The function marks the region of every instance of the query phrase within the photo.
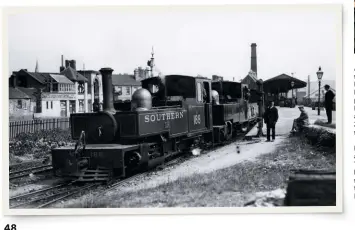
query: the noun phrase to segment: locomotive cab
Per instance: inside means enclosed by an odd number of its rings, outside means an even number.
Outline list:
[[[232,102],[239,102],[239,101],[242,97],[242,88],[241,83],[228,81],[216,81],[212,82],[212,89],[218,92],[219,96],[219,102],[222,104]]]

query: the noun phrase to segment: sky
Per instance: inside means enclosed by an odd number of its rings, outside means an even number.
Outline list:
[[[151,55],[152,46],[154,45],[156,69],[165,74],[176,74],[199,75],[210,77],[215,74],[230,80],[234,77],[236,81],[245,77],[250,69],[251,43],[257,43],[258,77],[264,80],[285,73],[306,81],[308,74],[314,82],[319,65],[324,72],[323,80],[336,80],[336,14],[332,11],[323,11],[319,9],[307,10],[280,10],[260,9],[237,10],[225,8],[131,8],[118,10],[93,9],[82,11],[76,9],[43,11],[10,15],[8,19],[9,72],[25,69],[33,72],[38,59],[39,70],[45,72],[58,72],[61,64],[61,54],[65,59],[76,60],[77,69],[83,69],[98,70],[103,67],[112,67],[115,73],[132,73],[137,66],[145,67]]]

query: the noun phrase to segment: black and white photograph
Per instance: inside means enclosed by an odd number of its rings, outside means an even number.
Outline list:
[[[3,167],[7,174],[2,187],[8,197],[4,204],[7,212],[21,215],[42,214],[96,213],[100,212],[126,214],[140,213],[279,212],[340,212],[342,208],[341,168],[342,164],[341,134],[342,64],[342,10],[341,5],[232,5],[228,6],[147,6],[27,8],[6,8],[5,15],[6,38],[4,55],[7,84],[2,86],[8,93],[7,119],[3,125],[8,131],[8,153],[4,153]]]

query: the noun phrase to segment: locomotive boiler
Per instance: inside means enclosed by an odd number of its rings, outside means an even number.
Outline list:
[[[137,171],[147,170],[160,164],[178,153],[193,151],[222,143],[257,121],[256,103],[250,103],[243,95],[241,84],[234,82],[213,82],[206,78],[178,75],[169,75],[162,77],[154,77],[142,80],[142,88],[135,91],[129,108],[113,102],[112,79],[112,69],[104,68],[100,70],[103,82],[103,111],[92,113],[85,113],[71,114],[70,119],[72,138],[78,142],[75,146],[60,147],[52,150],[52,162],[54,171],[57,176],[74,178],[83,181],[93,181],[106,180],[113,176],[118,177],[125,177]]]

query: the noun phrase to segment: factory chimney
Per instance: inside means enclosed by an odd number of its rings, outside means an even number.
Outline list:
[[[256,73],[257,76],[257,61],[256,46],[257,46],[256,43],[252,43],[251,46],[251,70]]]
[[[110,113],[115,114],[116,111],[115,111],[113,103],[113,96],[112,79],[112,75],[113,69],[109,68],[101,68],[100,71],[102,77],[103,93],[103,110]]]
[[[65,69],[64,64],[64,57],[65,56],[61,55],[61,62],[60,71],[58,72],[61,72]]]

